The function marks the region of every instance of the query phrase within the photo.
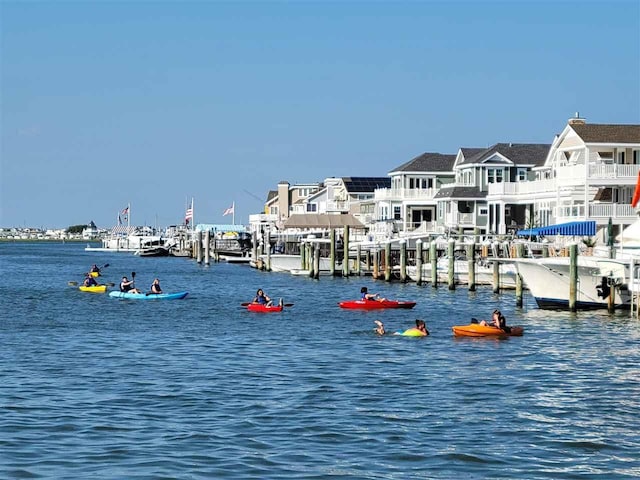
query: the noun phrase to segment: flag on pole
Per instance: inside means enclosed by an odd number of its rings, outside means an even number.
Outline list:
[[[234,214],[234,208],[235,204],[233,203],[232,202],[232,206],[228,208],[224,211],[223,216],[229,215],[230,214]]]
[[[640,173],[639,171],[637,181],[633,195],[631,204],[632,208],[636,208],[636,204],[637,206],[639,199],[640,201]]]
[[[129,206],[126,206],[121,212],[122,217],[124,218],[128,218],[129,210]]]
[[[188,225],[191,220],[192,222],[193,218],[193,198],[190,207],[186,209],[185,218],[185,223]]]

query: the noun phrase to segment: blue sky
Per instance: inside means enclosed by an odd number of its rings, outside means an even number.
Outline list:
[[[0,226],[64,227],[94,220],[101,228],[114,226],[118,211],[131,203],[132,223],[163,226],[182,222],[186,199],[195,198],[196,222],[231,223],[222,213],[235,201],[237,223],[247,223],[249,214],[260,212],[268,191],[283,179],[291,183],[320,181],[330,176],[380,176],[423,152],[456,153],[460,147],[483,147],[498,142],[550,143],[577,111],[591,123],[640,123],[640,1],[504,2],[50,2],[0,2],[1,41],[0,46],[1,103]]]

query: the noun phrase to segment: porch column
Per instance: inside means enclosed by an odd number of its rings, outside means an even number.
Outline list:
[[[505,211],[506,211],[504,202],[500,202],[499,204],[500,210],[500,223],[499,227],[500,231],[499,233],[501,234],[505,234],[506,232],[506,224]]]
[[[590,185],[589,168],[589,149],[585,146],[584,152],[585,158],[585,179],[584,204],[585,211],[584,214],[584,220],[588,219],[590,215],[589,200],[588,194]],[[614,166],[616,163],[618,158],[614,158]],[[614,152],[614,157],[616,156]]]

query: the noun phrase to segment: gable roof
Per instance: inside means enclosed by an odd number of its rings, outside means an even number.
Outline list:
[[[278,196],[278,194],[277,190],[270,190],[267,195],[266,203],[268,203],[272,200]]]
[[[391,188],[391,179],[388,177],[342,177],[347,192],[352,193],[373,193],[376,188]]]
[[[640,143],[640,125],[622,125],[600,124],[588,124],[571,124],[569,125],[585,143]]]
[[[456,155],[452,154],[428,153],[423,153],[391,171],[394,172],[406,172],[410,171],[415,172],[450,172],[452,173]]]
[[[516,165],[524,164],[529,165],[540,166],[544,165],[548,153],[551,146],[550,144],[527,144],[505,143],[499,143],[469,156],[465,155],[465,159],[457,165],[480,164],[496,153],[498,153],[512,161]],[[466,149],[469,150],[477,150],[475,149]]]

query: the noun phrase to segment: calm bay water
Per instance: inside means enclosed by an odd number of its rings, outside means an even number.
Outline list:
[[[511,479],[640,478],[640,322],[621,312],[613,316],[592,312],[570,313],[539,310],[528,296],[523,309],[516,309],[512,292],[494,296],[488,287],[475,292],[375,282],[368,277],[313,280],[222,263],[204,267],[191,260],[84,252],[82,244],[0,244],[0,478],[233,478],[344,478],[395,479],[506,478]],[[81,293],[66,282],[79,280],[92,263],[108,264],[103,281],[115,282],[136,270],[136,284],[146,289],[157,275],[166,291],[188,290],[191,294],[183,301],[138,302],[110,299],[106,295]],[[497,305],[511,323],[525,326],[525,336],[503,340],[452,338],[451,325],[468,323],[470,317],[486,318]],[[418,301],[414,310],[368,312],[340,310],[336,301],[357,297],[363,284],[387,297]],[[258,287],[295,305],[279,314],[251,314],[238,305],[251,299]],[[376,337],[372,320],[381,319],[390,331],[411,327],[417,317],[425,319],[432,334],[429,338]]]

